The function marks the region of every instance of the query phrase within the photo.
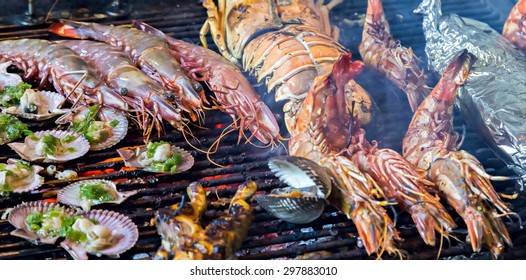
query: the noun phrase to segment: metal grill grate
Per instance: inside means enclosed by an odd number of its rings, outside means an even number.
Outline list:
[[[208,192],[209,206],[204,218],[205,222],[219,216],[226,207],[210,204],[220,198],[232,196],[238,184],[248,179],[256,180],[261,191],[268,191],[281,185],[267,168],[266,163],[269,157],[285,154],[284,148],[262,149],[243,144],[237,145],[237,135],[231,134],[222,140],[220,149],[212,157],[214,161],[227,167],[219,168],[208,162],[203,154],[193,151],[196,163],[189,173],[174,175],[154,175],[140,171],[122,169],[124,165],[113,148],[108,151],[92,152],[81,159],[63,164],[60,169],[73,169],[83,176],[114,180],[120,190],[139,190],[138,194],[120,205],[106,207],[129,216],[139,227],[140,236],[136,246],[120,257],[124,259],[149,259],[161,243],[151,219],[157,209],[177,202],[190,182],[201,179]],[[242,249],[237,254],[240,259],[260,259],[293,258],[305,253],[318,252],[317,258],[340,259],[368,259],[352,222],[332,207],[328,207],[322,217],[307,225],[295,225],[277,220],[257,206],[256,215]],[[357,79],[373,96],[378,106],[374,121],[367,129],[369,139],[378,139],[381,146],[400,150],[402,138],[411,118],[411,113],[405,95],[379,74],[367,70]],[[188,39],[197,44],[199,30],[207,15],[197,1],[178,1],[184,3],[170,11],[155,9],[133,12],[129,18],[92,16],[81,20],[121,24],[127,24],[132,19],[140,19],[177,38]],[[387,17],[391,24],[393,35],[405,45],[412,47],[417,55],[425,61],[423,49],[424,45],[420,17],[411,13],[420,1],[412,0],[384,0]],[[13,229],[6,220],[0,220],[0,259],[58,259],[71,258],[57,245],[35,245],[8,234]],[[482,0],[462,1],[444,0],[444,13],[454,12],[483,21],[500,31],[514,1],[494,1]],[[333,23],[339,26],[342,31],[341,41],[358,59],[357,48],[361,38],[362,27],[357,24],[366,11],[366,0],[349,0],[332,13]],[[407,257],[413,259],[435,259],[439,249],[426,246],[420,238],[409,216],[402,212],[398,219],[398,227],[405,242],[398,246],[407,252]],[[489,173],[502,175],[511,174],[505,166],[468,126],[464,148],[480,159]],[[191,143],[207,149],[231,121],[229,117],[219,112],[208,112],[205,129],[194,128],[196,139]],[[69,183],[49,179],[39,190],[29,193],[0,199],[0,213],[24,201],[54,199],[56,192]],[[5,25],[0,27],[0,39],[27,38],[58,38],[47,33],[47,24],[32,26]],[[468,245],[451,240],[451,245],[446,244],[440,256],[444,258],[457,258],[488,259],[491,255],[486,251],[474,255]],[[526,257],[526,235],[521,232],[516,224],[508,223],[515,247],[506,251],[503,257],[507,259],[521,259]],[[180,134],[169,130],[161,139],[172,142],[188,150],[192,150]],[[124,141],[115,148],[141,144],[140,132],[133,127]],[[526,200],[523,196],[512,202],[512,207],[521,217],[526,218]],[[0,147],[0,161],[17,155],[6,147]],[[460,218],[454,214],[457,223],[461,229],[456,232],[461,240],[465,238],[466,231]],[[34,131],[55,126],[51,120],[40,124],[31,124]],[[498,191],[509,193],[514,191],[515,185],[497,184]],[[456,130],[462,131],[462,118],[456,116]],[[279,115],[279,106],[274,106],[275,113]],[[264,92],[264,87],[258,86],[259,91]],[[431,77],[429,83],[434,84]]]

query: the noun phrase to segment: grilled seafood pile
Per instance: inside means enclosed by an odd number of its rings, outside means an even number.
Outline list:
[[[199,81],[205,81],[215,93],[218,108],[231,115],[234,119],[233,130],[240,129],[240,139],[244,129],[250,129],[252,136],[245,136],[249,142],[253,136],[265,143],[271,144],[280,139],[278,125],[272,113],[255,93],[253,89],[235,66],[226,63],[215,54],[195,45],[186,43],[170,38],[144,23],[135,23],[140,29],[129,26],[117,26],[61,20],[50,27],[50,31],[59,35],[72,38],[90,38],[107,44],[85,41],[67,41],[63,43],[85,58],[111,86],[131,104],[147,111],[153,117],[149,129],[155,125],[159,131],[161,125],[157,119],[163,118],[184,133],[184,118],[180,116],[180,111],[186,112],[192,121],[202,122],[204,117],[203,111],[205,102],[204,91]],[[135,79],[128,79],[131,75]]]
[[[206,210],[207,205],[205,192],[201,185],[194,183],[187,188],[187,193],[190,201],[179,203],[168,208],[162,209],[156,214],[155,221],[158,232],[162,238],[162,244],[156,254],[155,259],[184,259],[188,260],[217,259],[230,259],[235,257],[234,253],[241,247],[243,240],[246,235],[253,216],[251,207],[247,201],[255,194],[257,187],[254,181],[249,181],[239,187],[230,203],[228,213],[214,220],[204,228],[200,225],[199,220]]]
[[[476,58],[465,49],[455,57],[444,71],[443,76],[429,97],[425,99],[415,113],[403,142],[404,157],[418,168],[426,173],[426,177],[435,183],[435,187],[464,220],[467,226],[470,242],[474,252],[480,251],[482,244],[486,244],[494,255],[498,256],[503,252],[505,245],[512,246],[510,237],[504,224],[499,217],[503,215],[507,216],[513,214],[509,208],[500,198],[491,185],[490,180],[500,179],[487,174],[478,160],[466,151],[458,150],[457,146],[458,134],[453,131],[453,108],[458,87],[464,83],[468,77],[470,69]]]
[[[259,81],[265,80],[269,92],[274,92],[276,101],[287,101],[283,108],[285,115],[285,122],[290,133],[296,120],[297,112],[316,77],[329,73],[332,69],[333,65],[346,51],[344,47],[338,43],[338,29],[329,25],[329,11],[342,2],[341,0],[334,0],[324,6],[323,1],[303,0],[284,1],[268,0],[245,1],[241,0],[220,0],[217,7],[212,0],[204,0],[203,5],[207,10],[208,18],[201,30],[201,41],[203,46],[207,47],[206,34],[210,32],[214,41],[222,55],[239,65],[257,77]],[[363,110],[363,121],[369,119],[371,102],[367,93],[359,85],[355,83],[356,97],[366,101],[362,104],[356,104],[356,111]]]

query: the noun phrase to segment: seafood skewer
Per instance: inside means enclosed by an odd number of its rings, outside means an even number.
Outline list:
[[[68,98],[74,104],[80,100],[86,103],[102,104],[122,110],[128,110],[128,105],[120,95],[112,90],[99,78],[88,64],[67,47],[59,45],[49,41],[37,39],[22,39],[18,40],[9,40],[0,42],[0,61],[9,61],[25,72],[24,79],[28,79],[39,78],[41,87],[51,82],[57,91]]]
[[[219,109],[230,115],[234,120],[234,124],[233,129],[239,128],[241,137],[243,130],[248,129],[252,132],[252,136],[264,143],[272,143],[276,140],[280,140],[279,127],[275,118],[271,111],[261,99],[247,79],[243,75],[237,66],[222,56],[208,49],[167,36],[159,30],[156,29],[143,22],[134,22],[133,26],[139,29],[164,39],[169,45],[172,51],[172,55],[180,62],[183,69],[195,80],[205,82],[215,94]],[[246,137],[248,142],[253,137]],[[241,121],[237,125],[237,119]]]
[[[291,132],[291,139],[289,143],[290,153],[296,156],[306,157],[325,167],[336,183],[333,188],[333,195],[327,199],[348,216],[356,225],[360,237],[363,241],[368,254],[378,253],[379,258],[384,250],[390,253],[400,254],[393,242],[401,240],[393,222],[387,214],[382,205],[387,205],[386,201],[377,201],[385,197],[370,175],[361,172],[356,164],[339,152],[346,147],[348,133],[343,129],[349,127],[347,115],[348,109],[345,105],[344,95],[345,87],[361,70],[363,66],[362,62],[356,61],[351,63],[351,55],[346,53],[334,66],[332,73],[319,77],[314,81],[313,86],[307,94],[303,105],[299,110],[296,124]]]
[[[156,224],[158,231],[162,238],[162,244],[156,254],[155,259],[227,259],[233,257],[235,252],[240,248],[246,235],[253,216],[251,206],[246,202],[255,194],[257,186],[252,180],[239,187],[231,201],[227,215],[222,216],[212,221],[206,228],[202,228],[198,221],[206,209],[206,194],[201,185],[194,183],[188,187],[187,191],[191,202],[182,202],[172,206],[168,209],[161,209],[156,215]]]
[[[71,49],[93,67],[98,74],[106,80],[107,84],[111,86],[115,91],[120,92],[129,103],[134,104],[138,107],[146,106],[145,110],[153,116],[152,125],[155,125],[159,132],[163,129],[157,118],[162,118],[176,128],[183,130],[183,120],[179,109],[169,102],[176,102],[177,98],[172,92],[164,88],[158,84],[136,67],[126,54],[108,44],[86,40],[65,40],[58,43]],[[138,120],[145,120],[147,118],[144,116]],[[151,129],[146,129],[145,132],[151,131]]]
[[[466,151],[459,151],[457,145],[458,135],[453,129],[453,111],[458,87],[465,82],[469,74],[470,69],[476,58],[465,49],[456,56],[445,70],[443,76],[429,97],[426,98],[415,113],[403,142],[404,157],[418,168],[427,171],[429,179],[435,182],[438,189],[466,223],[472,248],[475,252],[479,252],[484,242],[496,256],[502,254],[505,244],[512,246],[510,237],[496,210],[497,209],[506,215],[513,214],[509,208],[500,198],[491,185],[490,179],[500,180],[505,178],[491,176],[486,173],[478,160]]]
[[[201,85],[197,82],[192,81],[188,78],[178,62],[172,56],[166,42],[158,37],[127,26],[116,26],[93,23],[88,23],[64,20],[55,23],[50,27],[50,31],[61,36],[80,39],[85,39],[89,38],[104,42],[120,49],[127,53],[128,55],[139,68],[151,78],[170,90],[174,92],[175,96],[171,96],[169,100],[175,103],[179,102],[182,104],[181,108],[189,113],[194,121],[198,118],[202,118],[202,103],[201,96],[203,92]]]
[[[418,67],[418,59],[414,54],[411,48],[406,48],[402,46],[400,42],[394,39],[390,33],[390,28],[389,24],[386,20],[381,0],[368,0],[366,17],[362,39],[359,49],[362,58],[366,65],[375,69],[386,75],[395,85],[406,93],[412,110],[415,111],[419,105],[430,92],[426,85],[426,78],[423,70]]]
[[[519,0],[517,4],[513,8],[510,13],[506,21],[503,29],[502,34],[505,37],[511,42],[518,48],[525,52],[526,52],[526,0]]]

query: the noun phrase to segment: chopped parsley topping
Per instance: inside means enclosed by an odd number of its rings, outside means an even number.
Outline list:
[[[30,230],[44,236],[57,237],[65,237],[76,242],[84,242],[86,239],[86,234],[82,232],[74,230],[72,227],[76,220],[82,218],[81,216],[68,216],[65,210],[57,207],[50,209],[44,213],[34,212],[26,217],[26,222]]]
[[[40,140],[42,141],[44,145],[43,147],[44,155],[48,156],[51,155],[56,155],[57,151],[57,146],[61,145],[60,144],[60,139],[52,135],[43,135],[42,139]]]
[[[91,143],[99,143],[106,140],[110,136],[108,130],[106,123],[100,121],[100,117],[96,116],[98,109],[97,105],[92,105],[89,109],[83,120],[77,123],[74,123],[72,127],[73,131],[83,134],[87,140]],[[113,120],[107,125],[114,127],[119,124],[117,120]]]
[[[115,119],[116,120],[113,120],[108,124],[112,127],[116,127],[119,123],[119,121]]]
[[[18,85],[14,86],[5,86],[2,90],[0,94],[1,96],[1,103],[3,107],[9,107],[16,106],[20,104],[20,99],[23,95],[24,93],[27,89],[31,89],[31,85],[23,82],[20,82]]]
[[[30,135],[33,133],[27,128],[29,127],[14,116],[6,114],[2,114],[4,115],[0,115],[0,135],[6,134],[10,141],[15,140],[19,138],[23,135]]]
[[[104,184],[82,184],[80,187],[80,197],[87,200],[92,200],[102,202],[110,201],[114,201],[115,197],[109,191],[104,188]]]
[[[152,169],[162,172],[175,172],[179,166],[183,163],[183,158],[181,154],[177,152],[172,152],[172,154],[168,160],[161,162],[157,161],[153,161],[151,165]],[[151,142],[147,145],[147,149],[146,153],[147,157],[151,159],[154,157],[155,153],[159,146],[170,143],[163,141],[159,141],[155,142]]]

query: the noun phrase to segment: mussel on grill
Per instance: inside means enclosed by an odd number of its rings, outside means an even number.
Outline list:
[[[330,177],[321,166],[308,159],[294,156],[287,156],[273,158],[269,160],[268,165],[270,169],[280,180],[288,185],[288,187],[273,189],[270,194],[260,195],[255,195],[254,198],[263,208],[276,217],[284,221],[292,223],[302,224],[311,222],[316,219],[322,214],[326,204],[326,200],[331,191],[331,181]]]

